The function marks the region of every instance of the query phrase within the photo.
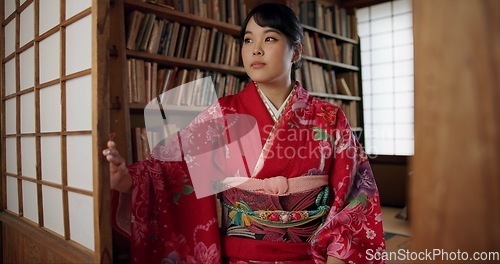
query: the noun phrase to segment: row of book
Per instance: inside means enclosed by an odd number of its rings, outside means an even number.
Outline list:
[[[158,18],[155,14],[142,12],[134,10],[127,15],[126,46],[128,50],[149,52],[149,53],[189,59],[206,62],[236,66],[241,65],[240,52],[241,47],[239,39],[227,34],[222,33],[215,28],[206,28],[199,26],[192,26],[181,24],[175,21],[170,21],[164,18]]]
[[[357,32],[357,23],[355,14],[349,12],[344,8],[325,0],[287,0],[282,2],[291,8],[297,15],[303,24],[309,25],[325,31],[333,33],[353,39],[358,39]],[[147,2],[183,12],[227,23],[238,25],[242,25],[248,11],[245,0],[141,0]]]
[[[212,92],[206,87],[195,85],[195,89],[190,89],[178,94],[179,88],[168,95],[168,104],[179,105],[202,106],[208,105],[220,97],[236,93],[245,87],[248,81],[244,78],[218,72],[199,70],[201,69],[180,69],[177,67],[168,68],[159,66],[156,62],[145,61],[140,59],[131,58],[127,59],[128,71],[128,81],[129,103],[147,103],[163,93],[187,83],[207,77],[211,77],[214,87],[215,92]]]
[[[336,72],[332,69],[328,69],[319,64],[307,61],[303,61],[302,67],[296,71],[296,80],[298,81],[309,91],[320,93],[333,94],[338,94],[352,96],[359,96],[358,74],[355,72]]]
[[[356,40],[358,39],[356,15],[348,12],[345,8],[341,8],[338,4],[333,4],[328,1],[316,0],[300,1],[298,11],[299,9],[299,17],[302,23],[322,30]]]
[[[336,38],[324,37],[320,37],[317,32],[304,32],[303,46],[303,54],[307,56],[317,57],[317,58],[339,62],[346,64],[353,65],[355,64],[357,59],[355,55],[353,43],[345,43],[337,44]]]
[[[143,2],[147,2],[179,11],[227,23],[237,25],[242,25],[247,13],[247,8],[244,0],[148,0],[150,1],[142,0]]]

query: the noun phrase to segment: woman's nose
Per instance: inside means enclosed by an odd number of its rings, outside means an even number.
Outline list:
[[[253,55],[261,55],[263,54],[263,50],[261,49],[260,45],[255,45],[254,48]]]

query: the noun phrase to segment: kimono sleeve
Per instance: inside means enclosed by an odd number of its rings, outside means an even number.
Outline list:
[[[335,152],[329,174],[329,183],[334,195],[330,211],[324,223],[311,240],[311,245],[314,257],[317,263],[323,263],[328,255],[348,263],[372,263],[370,256],[376,252],[385,252],[385,245],[378,189],[369,163],[365,152],[353,133],[343,112],[339,109],[337,115],[337,119],[333,135]]]

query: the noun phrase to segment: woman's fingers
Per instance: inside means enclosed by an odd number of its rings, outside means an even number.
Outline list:
[[[111,155],[111,154],[106,156],[106,159],[114,165],[117,166],[121,165],[123,163],[121,157],[119,156]]]
[[[116,147],[115,142],[111,140],[110,139],[107,143],[108,148],[113,149]]]
[[[117,166],[119,166],[122,162],[123,164],[123,160],[121,156],[117,150],[116,150],[114,141],[108,141],[107,146],[109,147],[106,149],[102,151],[103,155],[107,157],[105,158],[114,165]]]

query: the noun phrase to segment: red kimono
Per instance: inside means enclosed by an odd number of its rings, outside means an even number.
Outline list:
[[[368,249],[381,252],[385,250],[378,190],[366,155],[353,133],[344,114],[338,107],[311,96],[297,82],[279,118],[274,120],[254,83],[250,82],[240,93],[219,99],[219,107],[223,115],[238,114],[249,115],[255,118],[262,146],[255,168],[246,168],[251,179],[236,187],[225,190],[216,196],[212,194],[197,200],[189,172],[192,159],[177,147],[161,147],[154,149],[150,158],[128,167],[133,178],[130,235],[133,263],[325,263],[328,255],[343,260],[347,263],[369,263],[366,253]],[[182,161],[164,161],[163,157],[184,155]],[[210,108],[201,115],[201,119],[213,118]],[[207,174],[215,172],[207,169]]]

